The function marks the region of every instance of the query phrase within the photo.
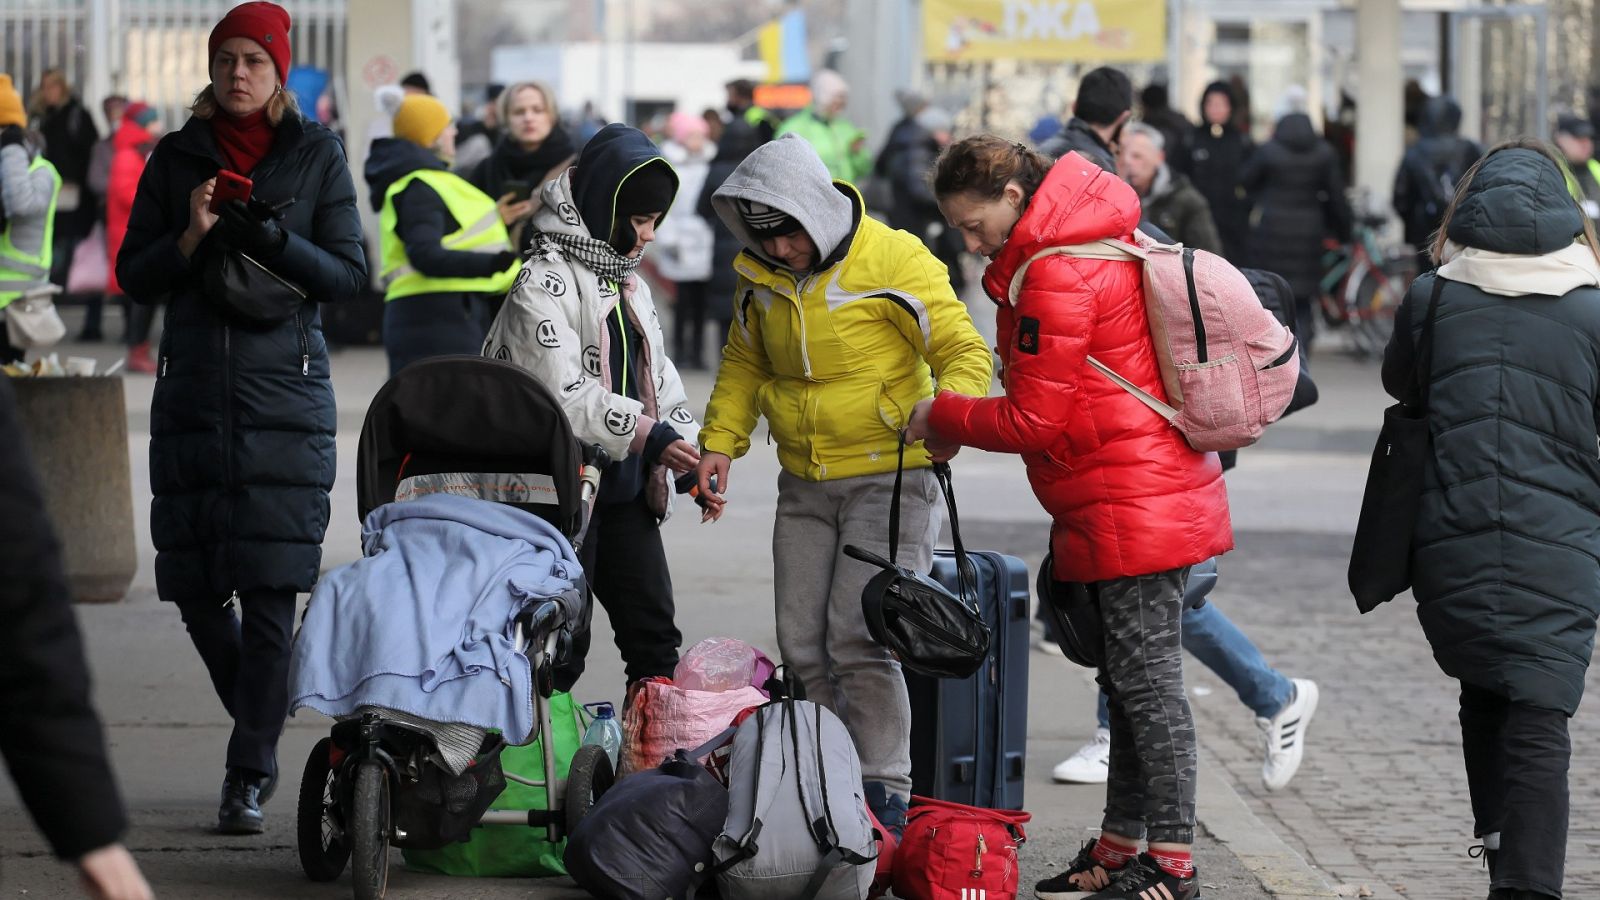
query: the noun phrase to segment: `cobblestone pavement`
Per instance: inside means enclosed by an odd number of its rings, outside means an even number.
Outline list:
[[[1442,675],[1432,659],[1408,595],[1361,617],[1344,587],[1349,539],[1341,536],[1248,532],[1237,535],[1239,550],[1225,558],[1215,599],[1286,674],[1316,679],[1321,689],[1320,707],[1310,731],[1306,762],[1288,790],[1268,795],[1260,785],[1260,734],[1231,691],[1198,664],[1187,667],[1191,690],[1210,688],[1209,695],[1192,697],[1202,740],[1228,771],[1234,786],[1261,819],[1336,883],[1381,885],[1412,898],[1480,898],[1487,894],[1487,873],[1465,853],[1474,840],[1457,724],[1457,682]],[[1566,897],[1600,898],[1600,714],[1592,700],[1600,686],[1600,670],[1590,667],[1589,700],[1572,721],[1571,822],[1567,855]]]

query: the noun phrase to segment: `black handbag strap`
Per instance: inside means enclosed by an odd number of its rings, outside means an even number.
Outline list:
[[[959,599],[965,604],[975,609],[979,609],[975,577],[960,534],[958,513],[954,497],[951,470],[947,462],[935,462],[932,469],[946,502],[949,518],[953,546],[957,559]],[[898,436],[897,466],[892,495],[889,520],[890,537],[889,542],[891,563],[898,564],[897,558],[906,437],[903,431]]]
[[[1426,315],[1421,334],[1417,344],[1413,377],[1417,384],[1419,403],[1419,412],[1425,414],[1429,408],[1429,397],[1431,392],[1434,331],[1439,301],[1446,279],[1435,274]]]

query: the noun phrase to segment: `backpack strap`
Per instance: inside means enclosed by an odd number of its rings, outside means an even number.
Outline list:
[[[1149,255],[1146,247],[1131,245],[1118,239],[1105,239],[1084,244],[1049,247],[1039,251],[1022,264],[1014,275],[1009,289],[1008,302],[1014,306],[1022,287],[1026,271],[1035,260],[1052,255],[1065,255],[1080,258],[1111,260],[1147,260]],[[1176,418],[1178,410],[1137,386],[1091,355],[1086,357],[1088,363],[1106,377],[1169,422]],[[1190,270],[1190,290],[1193,295],[1192,269]],[[1143,237],[1141,232],[1135,231],[1135,237]]]

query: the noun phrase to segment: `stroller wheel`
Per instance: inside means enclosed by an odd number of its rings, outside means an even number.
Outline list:
[[[390,797],[385,768],[378,760],[361,760],[356,770],[353,806],[348,827],[352,858],[352,875],[355,900],[381,900],[386,891],[389,863]]]
[[[330,764],[331,739],[323,738],[315,745],[307,759],[300,787],[297,812],[297,840],[299,856],[306,875],[313,881],[324,882],[335,880],[344,870],[351,851],[345,833],[337,824],[338,813],[337,778]]]
[[[571,761],[564,794],[564,806],[566,833],[569,837],[583,818],[614,783],[614,773],[609,757],[603,748],[597,745],[585,745],[578,748]]]

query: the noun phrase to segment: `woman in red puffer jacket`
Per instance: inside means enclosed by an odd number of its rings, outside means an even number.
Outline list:
[[[946,391],[916,407],[907,437],[1022,455],[1035,493],[1052,516],[1053,574],[1057,581],[1087,584],[1097,599],[1105,644],[1102,681],[1110,689],[1112,746],[1104,833],[1065,872],[1040,884],[1037,896],[1135,897],[1164,883],[1173,897],[1190,897],[1197,890],[1189,848],[1194,831],[1195,730],[1183,689],[1178,624],[1188,567],[1232,549],[1232,536],[1221,466],[1215,454],[1196,452],[1166,421],[1086,362],[1090,355],[1153,395],[1166,399],[1145,308],[1141,265],[1136,261],[1085,259],[1053,254],[1029,263],[1044,249],[1111,238],[1131,241],[1141,214],[1134,189],[1075,153],[1052,165],[1048,158],[990,134],[953,144],[940,158],[933,183],[943,213],[971,250],[990,257],[983,285],[995,301],[1005,396],[975,399]],[[1137,853],[1141,836],[1149,839],[1149,854]],[[1012,280],[1027,267],[1015,292]]]

